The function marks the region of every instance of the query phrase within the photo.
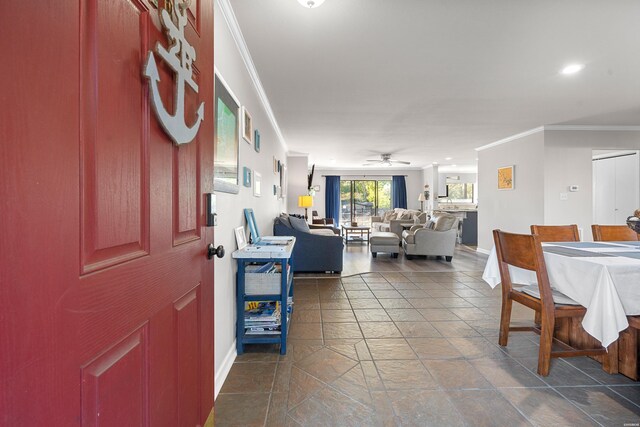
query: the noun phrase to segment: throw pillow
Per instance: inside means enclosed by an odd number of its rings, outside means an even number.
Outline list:
[[[391,213],[388,217],[386,221],[384,222],[390,222],[391,220],[395,220],[397,218],[397,214],[393,213]]]
[[[388,222],[390,221],[390,217],[393,213],[393,211],[387,211],[386,213],[385,211],[383,218],[382,217],[382,222]]]
[[[291,228],[292,227],[289,219],[289,215],[285,213],[282,213],[278,218],[279,222],[285,226],[289,228]]]
[[[294,217],[290,215],[289,219],[293,228],[298,231],[306,233],[310,233],[310,229],[306,221],[306,220],[295,217]]]
[[[447,231],[451,229],[455,223],[456,217],[452,215],[444,215],[439,217],[436,221],[434,229],[436,231]]]
[[[413,218],[413,214],[412,213],[408,211],[403,211],[398,217],[399,220],[410,220]]]

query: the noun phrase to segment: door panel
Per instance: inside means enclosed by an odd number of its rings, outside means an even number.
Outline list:
[[[213,4],[197,1],[192,13],[202,37],[187,24],[187,38],[197,51],[199,93],[186,89],[187,123],[192,124],[195,106],[205,101],[205,117],[195,141],[177,148],[162,131],[149,105],[148,82],[142,76],[142,66],[148,49],[157,43],[168,44],[155,7],[145,0],[85,0],[78,2],[9,2],[2,9],[0,24],[7,34],[0,39],[0,48],[11,60],[0,72],[6,84],[0,109],[0,138],[3,142],[0,170],[0,306],[0,379],[0,425],[51,426],[195,426],[203,424],[213,405],[213,262],[206,259],[206,245],[213,240],[213,229],[203,228],[203,193],[212,191],[213,145]],[[166,109],[172,111],[174,80],[168,68],[159,60],[160,92]]]
[[[136,71],[144,60],[148,45],[148,27],[149,13],[144,5],[137,1],[122,0],[114,2],[102,2],[90,0],[81,5],[81,66],[80,79],[84,95],[80,99],[81,154],[83,170],[81,188],[83,255],[81,271],[87,273],[148,254],[149,243],[148,146],[148,109],[147,94]],[[118,25],[113,26],[110,18],[114,12],[119,18]]]

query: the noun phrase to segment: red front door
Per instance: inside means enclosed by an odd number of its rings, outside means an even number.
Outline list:
[[[186,89],[186,123],[194,123],[198,103],[205,102],[205,117],[195,141],[176,147],[162,130],[150,106],[147,80],[141,74],[147,52],[159,42],[168,48],[155,5],[149,0],[4,1],[0,15],[2,57],[0,103],[0,229],[0,426],[194,426],[203,424],[213,405],[213,262],[206,259],[206,245],[213,240],[213,231],[204,224],[204,193],[212,191],[213,145],[213,1],[192,0],[188,10],[187,39],[195,47],[194,77],[200,93]],[[160,77],[160,90],[165,106],[171,111],[175,101],[173,72],[156,56]]]

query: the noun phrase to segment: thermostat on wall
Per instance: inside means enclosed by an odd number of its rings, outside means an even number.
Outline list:
[[[579,186],[577,185],[571,185],[570,184],[569,189],[571,192],[575,192],[579,191]]]

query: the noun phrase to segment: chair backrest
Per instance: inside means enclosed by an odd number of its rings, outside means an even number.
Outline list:
[[[554,306],[551,288],[548,277],[542,249],[540,237],[536,234],[530,235],[509,233],[498,230],[493,230],[494,240],[498,261],[501,278],[501,283],[503,294],[507,293],[512,290],[513,286],[508,267],[509,265],[536,272],[536,276],[543,306],[547,306],[550,310],[554,310]]]
[[[531,225],[531,233],[539,236],[540,242],[574,242],[580,241],[579,231],[577,225],[573,224],[573,225],[550,226],[544,225]]]
[[[623,225],[599,225],[595,224],[591,226],[594,241],[639,241],[638,234],[627,226]]]

